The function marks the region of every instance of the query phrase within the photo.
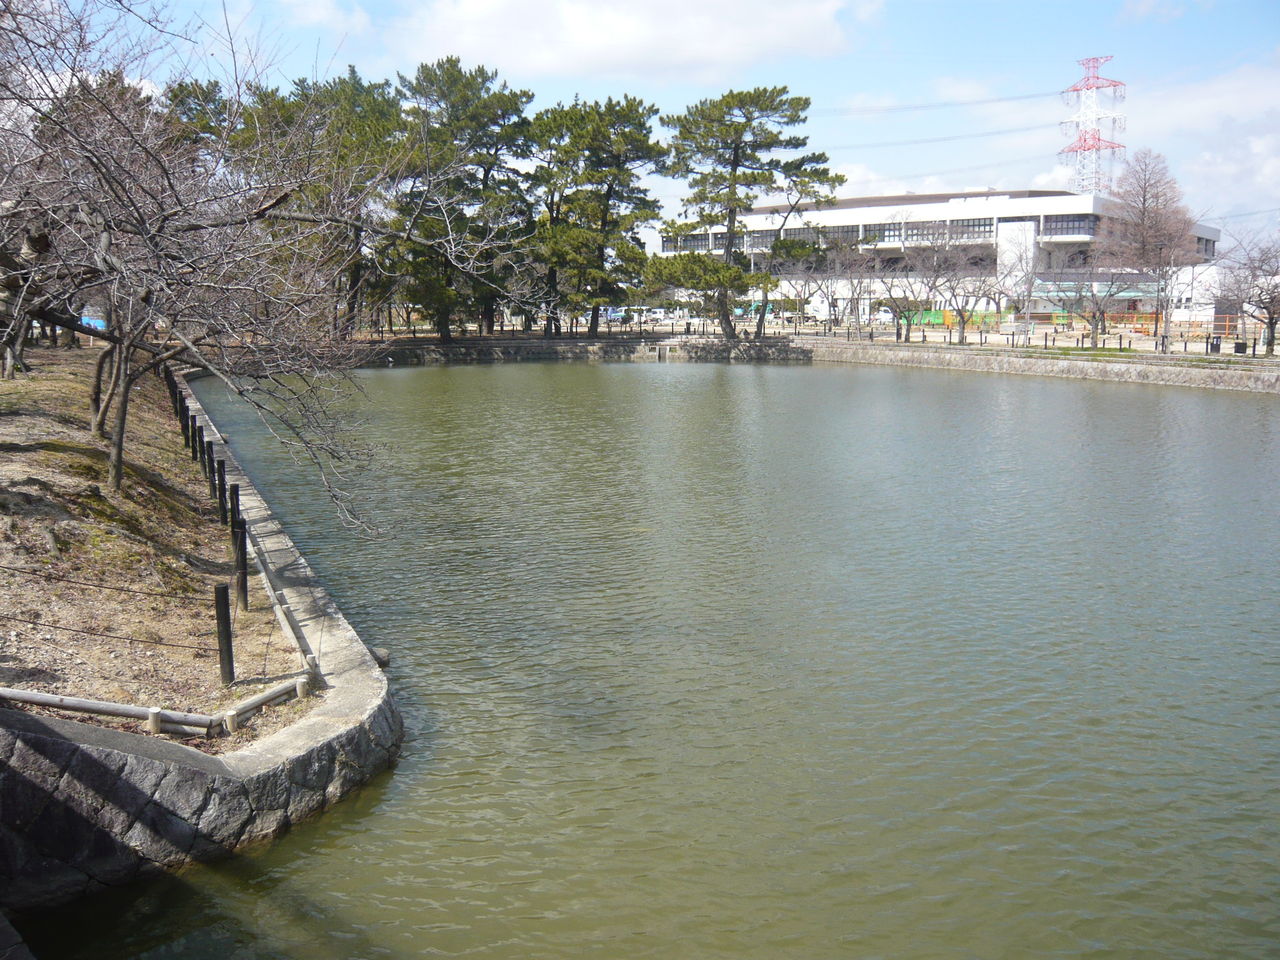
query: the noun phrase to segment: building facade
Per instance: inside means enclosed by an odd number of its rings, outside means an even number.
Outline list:
[[[871,254],[883,275],[879,283],[807,284],[775,267],[781,285],[777,296],[805,299],[810,314],[818,318],[867,317],[907,259],[910,249],[935,243],[941,235],[951,244],[963,244],[973,255],[975,266],[991,273],[1008,272],[1009,265],[1020,262],[1035,279],[1030,311],[1054,312],[1053,279],[1087,264],[1091,249],[1123,213],[1119,202],[1098,195],[1031,189],[845,198],[824,206],[805,205],[791,212],[786,206],[761,206],[741,215],[735,245],[756,268],[762,268],[776,238],[806,241],[826,247],[841,245]],[[1213,309],[1212,266],[1221,232],[1197,223],[1192,233],[1199,264],[1182,269],[1165,290],[1155,291],[1149,281],[1136,276],[1125,305],[1134,310],[1153,309],[1157,297],[1187,317]],[[662,237],[662,256],[688,252],[723,254],[725,243],[723,230],[692,232]],[[993,299],[991,308],[1001,309],[1014,296],[1006,295]],[[1018,297],[1026,309],[1026,297]]]

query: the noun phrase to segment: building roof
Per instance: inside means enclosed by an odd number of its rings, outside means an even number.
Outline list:
[[[1068,196],[1078,195],[1070,191],[1060,190],[1024,190],[995,190],[937,193],[912,193],[897,195],[843,198],[824,204],[805,203],[799,206],[798,211],[854,209],[868,207],[939,203],[957,199],[1000,197],[1015,199]],[[755,207],[748,213],[757,214],[785,213],[789,208],[786,204]]]

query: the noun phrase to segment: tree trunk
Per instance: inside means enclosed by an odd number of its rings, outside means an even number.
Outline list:
[[[495,332],[496,322],[497,298],[491,295],[484,298],[481,304],[480,317],[480,334],[492,336]]]
[[[4,345],[3,372],[3,379],[10,380],[15,379],[18,370],[26,370],[26,365],[23,357],[29,324],[24,315],[13,318],[14,328],[10,336],[6,338]]]
[[[111,446],[108,469],[108,486],[114,491],[119,492],[122,486],[124,441],[126,432],[129,396],[133,380],[128,370],[128,349],[122,351],[117,364],[116,404],[115,427]]]
[[[767,287],[762,287],[762,297],[757,319],[755,331],[755,339],[760,340],[764,339],[767,312],[769,304],[769,293]]]
[[[1280,321],[1280,317],[1273,317],[1265,321],[1265,327],[1267,331],[1267,335],[1264,353],[1264,357],[1273,357],[1275,354],[1275,345],[1277,329],[1277,325]]]
[[[94,380],[90,398],[91,413],[95,427],[99,424],[98,418],[102,403],[103,383],[104,374],[108,363],[113,361],[116,347],[113,343],[109,345],[101,352],[95,364]]]
[[[451,331],[450,318],[450,310],[446,307],[438,307],[435,312],[434,321],[435,327],[441,343],[451,343],[453,339]]]
[[[587,333],[588,338],[594,339],[599,336],[598,329],[599,325],[600,309],[600,304],[593,304],[590,315]]]
[[[94,435],[101,438],[106,436],[105,425],[112,404],[120,390],[120,384],[127,365],[124,358],[127,354],[128,348],[117,346],[112,350],[111,364],[110,387],[103,402],[94,416],[92,424],[92,431]]]

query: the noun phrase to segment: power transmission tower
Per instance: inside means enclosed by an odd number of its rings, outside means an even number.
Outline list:
[[[1077,113],[1063,124],[1065,133],[1075,133],[1075,138],[1061,153],[1074,154],[1075,168],[1073,187],[1076,193],[1089,194],[1105,193],[1109,189],[1110,179],[1109,172],[1103,172],[1102,157],[1104,152],[1123,152],[1123,144],[1102,137],[1101,129],[1104,123],[1109,125],[1111,137],[1124,128],[1126,118],[1112,110],[1104,112],[1099,100],[1099,91],[1108,96],[1112,107],[1125,98],[1125,83],[1099,76],[1098,68],[1113,58],[1112,56],[1085,58],[1077,62],[1086,69],[1086,75],[1062,93],[1068,103],[1077,103]]]

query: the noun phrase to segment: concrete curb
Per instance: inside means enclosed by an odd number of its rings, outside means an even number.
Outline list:
[[[102,887],[125,884],[146,872],[224,856],[247,844],[268,839],[332,804],[395,762],[403,736],[402,720],[382,671],[318,580],[224,444],[229,480],[240,484],[242,510],[266,580],[302,650],[315,655],[326,689],[325,698],[298,722],[233,753],[214,758],[178,743],[0,709],[0,908],[21,909],[63,903]],[[185,382],[188,404],[217,444],[223,441]]]

